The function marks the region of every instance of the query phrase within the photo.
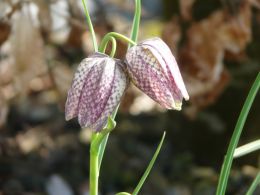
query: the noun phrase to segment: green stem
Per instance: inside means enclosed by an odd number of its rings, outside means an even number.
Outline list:
[[[98,195],[98,186],[99,170],[98,159],[98,155],[99,151],[97,147],[93,144],[98,135],[99,134],[94,134],[92,138],[90,152],[90,195]]]
[[[254,192],[257,186],[258,184],[259,186],[260,180],[260,172],[258,172],[258,173],[250,187],[247,193],[245,194],[248,195],[252,195]]]
[[[130,36],[133,41],[136,42],[137,42],[139,29],[141,14],[141,0],[135,0],[135,13],[133,23],[132,25],[131,36]],[[129,43],[129,47],[133,46],[133,44]]]
[[[231,165],[232,165],[234,152],[236,148],[243,128],[250,109],[260,86],[260,73],[258,73],[257,77],[250,90],[243,107],[240,114],[233,134],[230,143],[228,147],[227,153],[224,159],[220,175],[219,183],[218,183],[216,195],[223,195],[225,194],[228,180],[228,177],[230,173]]]
[[[106,47],[111,38],[112,37],[113,37],[120,40],[124,41],[131,44],[132,45],[136,45],[136,43],[127,37],[119,33],[114,32],[110,32],[106,34],[102,40],[100,44],[99,49],[100,52],[104,53],[106,49]]]
[[[110,55],[111,58],[113,58],[116,52],[117,44],[116,40],[113,36],[109,36],[106,40],[106,41],[105,43],[101,43],[103,44],[102,47],[99,47],[99,52],[105,53],[106,51],[107,46],[109,41],[113,42],[112,43],[112,47]]]
[[[111,37],[110,40],[112,43],[112,47],[110,55],[111,58],[113,58],[116,52],[117,44],[116,39],[113,37]]]
[[[102,152],[102,144],[105,139],[106,136],[114,129],[115,125],[115,123],[112,118],[109,117],[108,120],[107,127],[103,129],[100,133],[95,133],[92,135],[90,153],[90,195],[97,195],[98,190],[98,186],[99,174],[102,156],[103,156],[104,150],[104,148]]]
[[[86,0],[82,0],[83,5],[86,17],[87,22],[89,29],[90,32],[92,37],[93,45],[95,52],[99,51],[98,50],[98,47],[96,38],[95,33],[90,17],[89,13],[87,9],[87,7],[85,1]]]

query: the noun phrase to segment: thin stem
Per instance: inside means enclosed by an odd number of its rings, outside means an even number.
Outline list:
[[[98,155],[99,151],[98,148],[96,148],[94,144],[93,144],[97,136],[98,135],[94,134],[91,142],[90,155],[90,195],[98,195],[98,186],[99,170],[98,159]]]
[[[112,43],[112,47],[110,55],[111,58],[113,58],[116,52],[117,44],[116,39],[112,36],[111,36],[107,39],[106,40],[106,41],[102,47],[103,48],[99,47],[99,52],[105,53],[108,43],[110,40]]]
[[[250,187],[247,193],[245,194],[248,195],[252,195],[254,192],[257,186],[259,185],[260,181],[260,172],[258,172],[258,173]]]
[[[228,177],[230,173],[231,165],[232,165],[234,152],[236,148],[243,128],[248,115],[250,109],[260,86],[260,73],[258,73],[257,77],[252,86],[247,97],[243,107],[240,114],[233,134],[228,148],[226,156],[225,156],[220,175],[219,183],[218,183],[216,195],[223,195],[225,194],[228,180]]]
[[[114,32],[109,32],[111,33],[107,33],[102,40],[99,47],[99,51],[103,53],[105,52],[106,48],[108,42],[110,41],[111,37],[113,37],[117,39],[119,39],[128,43],[131,43],[131,45],[136,45],[136,43],[127,37],[121,34]]]
[[[116,52],[117,44],[116,39],[114,37],[110,37],[110,41],[112,42],[112,49],[111,50],[110,57],[113,58]]]
[[[95,133],[92,135],[90,153],[90,195],[97,195],[98,189],[99,172],[101,163],[102,155],[103,157],[104,150],[104,148],[102,152],[102,147],[101,147],[105,137],[113,130],[115,126],[115,122],[109,117],[107,125],[108,126],[99,133]]]
[[[89,29],[90,32],[92,37],[93,45],[95,52],[99,51],[98,50],[98,47],[95,33],[90,17],[89,13],[87,9],[87,7],[85,1],[86,0],[82,0],[83,5],[86,17],[87,22]]]
[[[136,42],[137,42],[139,29],[141,14],[141,0],[135,0],[135,13],[133,23],[132,25],[131,36],[130,36],[133,41]],[[133,46],[133,44],[129,43],[129,47]]]
[[[141,0],[135,0],[135,14],[132,28],[131,35],[131,40],[128,38],[120,34],[115,32],[111,32],[105,35],[105,37],[103,38],[99,47],[99,51],[104,53],[106,49],[107,43],[110,41],[108,40],[112,40],[112,51],[110,56],[115,54],[113,50],[113,46],[114,44],[115,38],[116,38],[120,39],[129,43],[129,47],[133,45],[136,45],[136,43],[138,35],[139,28],[141,15]],[[101,142],[99,149],[99,170],[101,165],[101,164],[104,153],[109,135],[109,133],[107,133]],[[113,121],[115,117],[116,116],[119,105],[118,105],[117,109],[114,112],[112,117]],[[114,39],[111,39],[112,36]]]

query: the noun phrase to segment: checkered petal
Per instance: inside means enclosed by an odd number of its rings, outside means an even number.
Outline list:
[[[188,100],[189,98],[176,61],[170,50],[166,44],[162,40],[158,38],[152,38],[154,39],[149,39],[129,49],[126,56],[127,67],[129,75],[134,84],[150,97],[157,102],[162,106],[168,109],[173,109],[180,110],[181,108],[183,98]]]
[[[78,113],[79,101],[82,90],[87,76],[92,67],[99,63],[103,60],[104,56],[105,55],[98,53],[96,53],[81,61],[74,76],[70,90],[69,89],[65,108],[65,116],[66,120],[69,120],[73,118],[77,117]]]
[[[86,59],[81,62],[75,75],[73,80],[71,89],[69,90],[65,109],[66,115],[66,119],[68,120],[72,118],[77,117],[81,126],[90,128],[95,131],[99,131],[103,129],[107,122],[108,117],[112,115],[113,112],[116,108],[120,101],[129,81],[123,69],[125,65],[123,66],[121,61],[113,59],[104,54],[99,53],[95,53],[95,54]]]
[[[116,65],[115,67],[114,76],[113,82],[111,86],[111,92],[109,97],[104,106],[102,111],[99,116],[95,117],[93,117],[96,115],[92,115],[92,117],[93,120],[91,122],[90,128],[95,130],[97,131],[105,127],[106,124],[109,116],[113,116],[112,115],[116,108],[119,104],[125,90],[126,89],[129,82],[128,79],[120,66]],[[84,117],[82,118],[86,118],[88,117]]]
[[[115,60],[104,54],[99,53],[95,53],[81,62],[76,72],[72,82],[72,85],[68,93],[65,109],[66,120],[76,117],[78,117],[79,122],[82,127],[87,127],[92,129],[95,131],[99,131],[104,128],[107,122],[109,116],[111,116],[113,112],[117,107],[126,88],[129,82],[123,69],[125,67],[120,60]]]

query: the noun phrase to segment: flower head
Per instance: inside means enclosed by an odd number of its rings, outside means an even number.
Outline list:
[[[95,131],[99,131],[105,127],[108,117],[112,115],[113,112],[116,108],[119,103],[122,96],[128,84],[128,80],[124,72],[119,60],[115,60],[104,54],[99,53],[95,53],[81,62],[74,76],[73,82],[71,87],[68,93],[65,109],[66,120],[69,120],[75,117],[78,117],[79,122],[82,127],[87,127],[92,129]]]
[[[162,106],[168,109],[173,109],[180,110],[181,108],[183,98],[186,100],[190,99],[187,92],[181,75],[176,61],[169,48],[160,38],[153,38],[144,41],[135,46],[131,47],[128,51],[126,55],[127,69],[130,77],[133,83],[145,93],[150,97],[157,102]]]

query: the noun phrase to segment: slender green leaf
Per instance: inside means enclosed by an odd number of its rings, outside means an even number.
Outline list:
[[[133,195],[137,195],[145,181],[149,174],[155,162],[155,161],[157,158],[161,148],[164,141],[166,132],[164,132],[160,142],[156,150],[154,155],[149,164],[147,168],[139,182],[137,186],[132,194]]]
[[[216,195],[225,195],[227,185],[228,181],[228,177],[230,173],[230,170],[232,165],[235,148],[236,148],[243,128],[248,115],[250,109],[257,93],[260,86],[260,74],[259,72],[250,90],[245,102],[238,119],[235,129],[231,138],[230,144],[229,144],[226,156],[225,156],[221,171],[218,185]]]
[[[258,173],[251,185],[247,193],[245,194],[248,195],[253,195],[254,192],[256,188],[259,184],[260,182],[260,172],[258,172]]]
[[[113,118],[109,117],[108,118],[107,125],[105,130],[104,131],[104,132],[99,135],[100,143],[98,144],[99,150],[99,154],[98,158],[99,170],[100,168],[103,157],[105,149],[109,136],[110,132],[116,127],[116,123]]]

